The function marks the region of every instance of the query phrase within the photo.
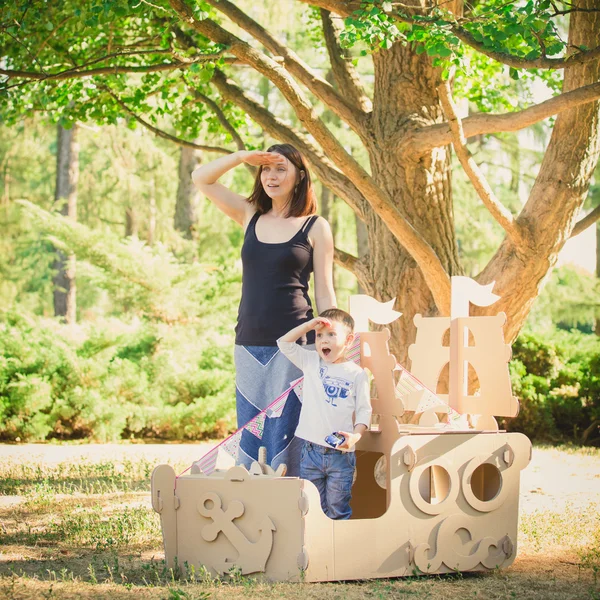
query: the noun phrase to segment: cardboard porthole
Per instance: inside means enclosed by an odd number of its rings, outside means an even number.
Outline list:
[[[436,505],[442,503],[448,496],[450,489],[450,477],[448,471],[440,465],[433,465],[423,470],[419,479],[419,491],[424,501],[432,505]]]
[[[490,463],[482,463],[473,472],[470,482],[471,489],[475,497],[482,502],[489,502],[498,496],[501,486],[501,475],[499,469],[494,465]]]
[[[430,456],[419,461],[409,476],[409,490],[411,499],[417,508],[427,514],[434,515],[439,514],[456,501],[460,488],[460,481],[457,472],[445,458],[437,456]]]
[[[385,455],[379,458],[376,463],[374,469],[374,478],[378,486],[383,489],[387,489],[387,482],[386,478],[387,474],[387,459]]]
[[[510,485],[506,485],[505,477],[510,478],[510,469],[505,469],[501,472],[496,464],[490,461],[488,457],[474,457],[467,464],[462,474],[461,480],[463,493],[468,503],[476,510],[486,513],[498,509],[505,501]]]

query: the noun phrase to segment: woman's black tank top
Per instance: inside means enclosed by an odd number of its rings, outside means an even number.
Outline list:
[[[308,218],[300,229],[289,241],[281,243],[264,243],[259,241],[256,235],[256,223],[260,215],[256,212],[247,227],[241,252],[243,269],[241,301],[239,307],[235,343],[239,345],[275,346],[277,339],[293,328],[313,318],[313,312],[308,294],[309,278],[313,268],[313,250],[307,235],[319,215],[314,215]],[[314,343],[314,331],[310,331],[299,343]]]

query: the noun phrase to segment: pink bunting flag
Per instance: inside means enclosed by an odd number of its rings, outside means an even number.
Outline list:
[[[452,410],[445,402],[431,392],[427,391],[421,399],[415,411],[417,413],[421,413],[431,409],[437,406],[442,406],[447,409]]]
[[[297,396],[301,403],[303,399],[303,387],[304,377],[302,377],[298,379],[291,382],[291,389],[293,389]]]
[[[238,454],[243,428],[241,428],[226,440],[222,444],[222,449],[226,451],[231,457],[237,460]]]
[[[218,456],[219,447],[217,446],[203,457],[193,464],[198,467],[202,473],[207,475],[213,472],[215,468]]]
[[[360,338],[359,334],[356,334],[353,341],[351,345],[346,352],[345,357],[347,361],[351,361],[357,363],[355,364],[360,364]]]
[[[281,416],[291,389],[290,388],[273,402],[269,406],[266,410],[267,417],[272,418],[277,418]]]
[[[406,370],[397,364],[394,370],[396,371],[400,371],[400,376],[395,388],[395,394],[396,398],[403,400],[413,392],[422,390],[423,386]]]
[[[266,412],[261,412],[253,418],[244,428],[249,431],[259,439],[262,439],[264,431],[264,425],[266,416]]]

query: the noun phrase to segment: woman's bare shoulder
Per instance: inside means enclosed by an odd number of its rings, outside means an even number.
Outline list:
[[[318,216],[312,227],[310,232],[315,234],[320,237],[327,237],[331,235],[331,228],[328,221],[322,216]]]
[[[324,217],[318,216],[310,230],[308,235],[313,247],[317,244],[327,244],[331,242],[332,238],[332,233],[331,228],[328,222]]]

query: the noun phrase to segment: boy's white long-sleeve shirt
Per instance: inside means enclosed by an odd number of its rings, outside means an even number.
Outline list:
[[[326,447],[325,437],[336,431],[353,432],[354,426],[360,423],[369,427],[372,410],[370,400],[369,378],[365,370],[351,361],[339,363],[328,363],[322,360],[316,351],[308,350],[295,343],[278,340],[277,343],[282,353],[304,373],[301,413],[295,435],[307,441]]]

